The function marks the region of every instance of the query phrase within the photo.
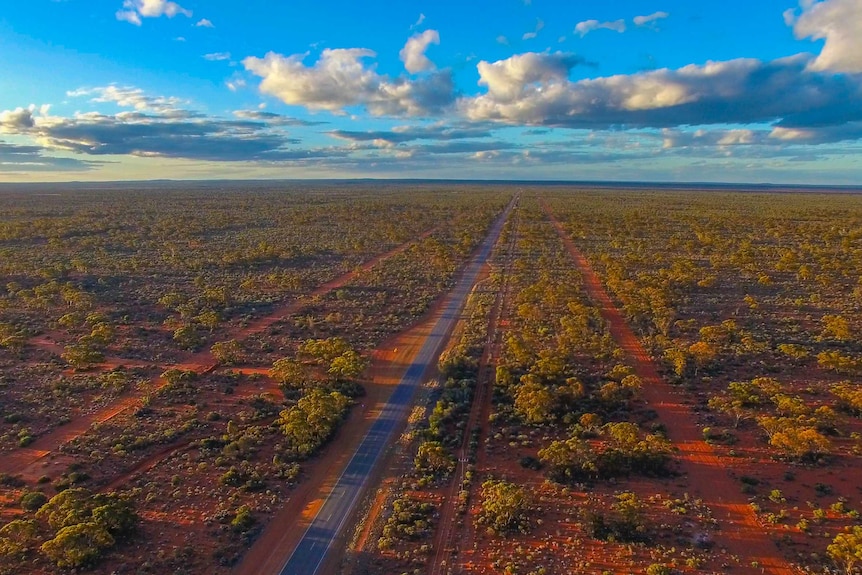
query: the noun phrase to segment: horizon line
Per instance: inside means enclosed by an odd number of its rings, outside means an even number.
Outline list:
[[[669,188],[731,188],[815,190],[839,190],[846,191],[855,190],[862,191],[862,184],[817,184],[795,183],[751,182],[738,181],[729,182],[622,180],[509,179],[457,178],[380,178],[367,177],[363,178],[225,178],[203,179],[179,179],[165,178],[130,180],[72,180],[56,182],[50,181],[22,182],[0,182],[0,188],[47,186],[58,186],[67,187],[90,186],[96,187],[170,184],[181,185],[247,183],[272,184],[281,182],[296,184],[332,183],[353,184],[372,182],[389,184],[406,183],[429,183],[504,185],[563,186],[592,186],[606,188],[640,188],[654,186]]]

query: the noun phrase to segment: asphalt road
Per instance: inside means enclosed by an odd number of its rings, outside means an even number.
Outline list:
[[[422,377],[430,365],[436,362],[448,337],[459,318],[467,297],[475,283],[482,266],[486,262],[515,203],[514,199],[494,225],[475,256],[468,264],[456,285],[447,297],[440,317],[411,365],[352,457],[332,490],[281,571],[279,575],[316,575],[334,542],[346,524],[372,472],[378,464],[396,429],[404,423],[411,406],[415,390],[422,382]]]

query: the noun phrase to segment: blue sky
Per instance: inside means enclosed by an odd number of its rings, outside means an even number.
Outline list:
[[[500,0],[412,2],[366,1],[76,0],[6,1],[0,14],[0,181],[360,177],[703,181],[862,184],[862,2],[858,0],[785,0],[698,2],[687,0]]]

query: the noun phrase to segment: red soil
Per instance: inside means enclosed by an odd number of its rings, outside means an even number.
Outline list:
[[[542,206],[583,276],[585,291],[598,305],[614,339],[627,354],[637,375],[644,382],[642,396],[668,427],[667,435],[677,448],[681,471],[687,475],[694,496],[702,499],[711,509],[721,528],[715,535],[716,544],[732,554],[746,559],[735,572],[742,573],[769,573],[775,575],[789,575],[794,572],[759,523],[745,496],[741,492],[739,483],[734,481],[729,474],[738,464],[737,460],[720,454],[702,439],[702,432],[691,409],[684,403],[685,397],[661,378],[652,359],[646,352],[609,296],[588,261],[571,240],[560,223],[546,207]],[[755,561],[760,567],[750,566]]]

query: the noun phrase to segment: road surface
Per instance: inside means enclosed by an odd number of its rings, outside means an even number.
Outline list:
[[[477,253],[469,262],[459,280],[443,305],[443,312],[419,352],[346,467],[292,554],[282,569],[279,575],[316,575],[334,542],[338,537],[350,517],[368,479],[379,462],[394,433],[404,422],[411,406],[414,393],[427,369],[438,360],[439,355],[460,315],[461,311],[482,267],[487,260],[516,201],[515,198],[492,227]]]

